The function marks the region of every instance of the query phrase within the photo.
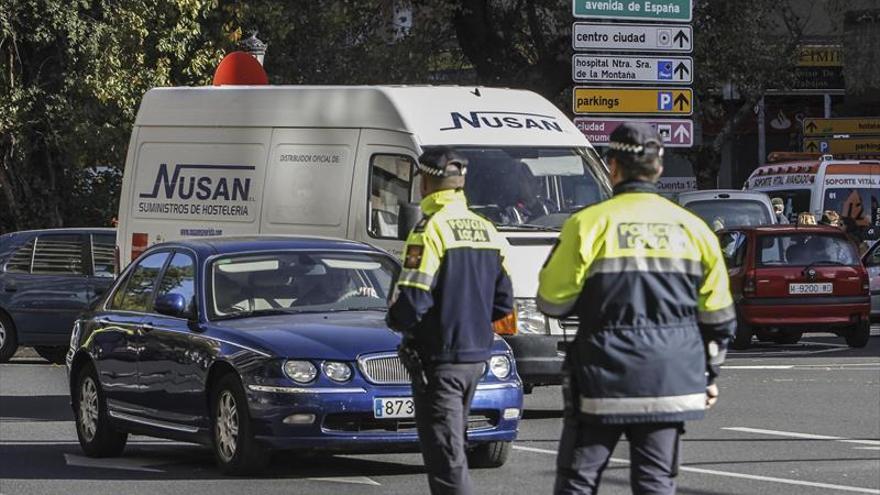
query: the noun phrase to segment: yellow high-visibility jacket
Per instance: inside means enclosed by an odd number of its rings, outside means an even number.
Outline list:
[[[489,360],[494,339],[493,322],[513,312],[513,289],[505,264],[506,241],[500,236],[491,222],[469,210],[462,190],[441,190],[425,197],[420,204],[424,217],[407,238],[405,248],[403,269],[398,279],[386,320],[391,328],[407,334],[424,360],[431,362],[467,363]]]
[[[716,376],[728,343],[735,333],[736,319],[726,268],[717,237],[700,218],[657,194],[654,184],[632,180],[617,186],[613,198],[575,213],[565,222],[558,242],[541,272],[537,306],[547,315],[559,317],[575,314],[579,319],[578,333],[567,357],[568,373],[579,394],[576,403],[585,419],[603,423],[667,422],[701,418],[704,413],[706,384]]]

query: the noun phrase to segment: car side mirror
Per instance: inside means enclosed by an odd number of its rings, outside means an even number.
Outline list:
[[[409,234],[417,224],[421,218],[421,212],[419,206],[414,203],[402,203],[399,205],[398,218],[398,240],[406,240]]]
[[[170,293],[159,296],[155,301],[154,308],[157,313],[168,316],[188,319],[190,316],[187,310],[187,303],[186,299],[183,295],[175,293]]]

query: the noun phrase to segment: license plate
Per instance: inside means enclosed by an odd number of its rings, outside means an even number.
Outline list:
[[[793,283],[789,285],[789,294],[831,294],[833,291],[833,283]]]
[[[374,417],[383,419],[388,418],[413,418],[415,412],[413,398],[403,397],[399,398],[374,398]]]

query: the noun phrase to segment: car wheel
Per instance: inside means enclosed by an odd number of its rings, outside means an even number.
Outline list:
[[[0,313],[0,363],[5,363],[9,361],[16,352],[18,345],[16,332],[12,323],[4,314]]]
[[[778,344],[797,344],[802,337],[803,332],[784,332],[780,331],[780,332],[774,335],[772,341]]]
[[[730,345],[730,347],[736,350],[743,350],[750,347],[753,334],[753,330],[751,326],[739,320],[737,324],[736,333]]]
[[[870,325],[868,322],[864,322],[847,329],[849,330],[845,335],[845,341],[849,347],[858,348],[862,348],[866,346],[870,338]]]
[[[232,475],[243,475],[256,473],[264,469],[269,459],[268,451],[255,440],[250,419],[248,405],[242,385],[238,377],[231,373],[221,378],[212,393],[212,444],[216,461],[222,472]]]
[[[469,467],[478,469],[483,468],[497,468],[503,466],[506,462],[511,449],[511,442],[496,441],[480,444],[467,453]]]
[[[94,366],[88,363],[79,373],[72,392],[75,406],[74,411],[77,434],[82,449],[89,457],[112,457],[119,456],[124,450],[127,440],[128,434],[117,430],[110,421],[105,398],[99,382]]]
[[[68,348],[64,347],[46,346],[35,346],[34,348],[38,355],[39,355],[51,363],[56,364],[65,364],[65,360]]]

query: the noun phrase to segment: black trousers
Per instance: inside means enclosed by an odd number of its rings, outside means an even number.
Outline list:
[[[680,437],[683,427],[683,423],[659,423],[620,425],[601,425],[579,421],[576,417],[566,416],[557,459],[557,475],[554,493],[558,495],[579,494],[597,494],[602,474],[621,435],[625,433],[630,443],[630,480],[632,492],[637,495],[670,495],[676,492],[676,484],[673,478],[677,475]]]
[[[483,371],[484,363],[474,363],[426,365],[425,370],[428,384],[424,385],[417,379],[413,379],[413,393],[417,426],[421,449],[427,471],[430,490],[432,494],[471,494],[472,490],[469,476],[465,449],[467,422],[470,406],[480,377]]]

